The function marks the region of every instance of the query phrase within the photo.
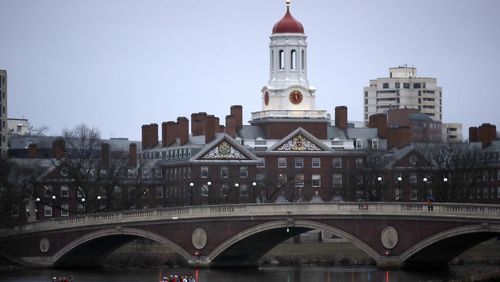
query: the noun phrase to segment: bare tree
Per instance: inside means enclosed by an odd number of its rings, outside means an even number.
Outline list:
[[[29,137],[30,136],[45,136],[49,130],[49,126],[45,125],[36,126],[29,122],[28,123],[27,128]]]

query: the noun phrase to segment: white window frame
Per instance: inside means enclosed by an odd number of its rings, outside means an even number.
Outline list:
[[[282,157],[278,158],[278,168],[287,168],[287,159]]]
[[[225,178],[225,179],[229,178],[229,168],[226,166],[221,166],[220,169],[220,176],[221,178]]]
[[[312,160],[311,164],[312,168],[321,168],[321,158],[312,158]]]
[[[164,191],[163,186],[155,186],[155,198],[160,199],[160,198],[164,198]]]
[[[333,158],[333,167],[336,168],[342,168],[342,158],[340,157],[335,157],[337,158]]]
[[[312,187],[321,187],[321,175],[319,174],[313,174],[312,177]]]
[[[44,205],[44,217],[52,217],[53,215],[53,208],[47,205]]]
[[[294,160],[295,168],[303,168],[304,166],[304,158],[302,157],[296,157]]]
[[[240,178],[248,178],[248,167],[244,166],[240,167]]]
[[[343,175],[341,174],[333,174],[332,177],[332,186],[336,188],[341,188],[343,185]]]
[[[69,215],[69,204],[67,203],[63,204],[61,204],[61,217],[68,217]]]
[[[209,174],[209,171],[208,166],[201,166],[200,171],[200,177],[203,178],[208,178]]]
[[[69,186],[65,185],[61,185],[61,198],[68,198],[69,196]]]

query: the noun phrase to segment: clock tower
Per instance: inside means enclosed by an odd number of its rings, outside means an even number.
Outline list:
[[[267,84],[261,89],[262,105],[262,111],[252,113],[252,117],[251,124],[267,123],[285,119],[289,122],[292,120],[307,119],[310,123],[311,119],[325,121],[327,117],[326,110],[315,110],[315,88],[309,85],[307,77],[307,43],[303,25],[292,16],[290,9],[290,0],[286,0],[286,12],[282,19],[277,22],[273,27],[270,39],[270,78]]]

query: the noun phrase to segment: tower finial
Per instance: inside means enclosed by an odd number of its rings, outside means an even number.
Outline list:
[[[286,0],[286,6],[289,7],[290,5],[291,0]]]

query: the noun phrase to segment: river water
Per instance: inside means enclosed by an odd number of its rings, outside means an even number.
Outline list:
[[[163,276],[173,274],[195,276],[197,282],[265,282],[269,281],[276,282],[357,282],[387,282],[440,281],[451,277],[450,272],[426,272],[390,271],[380,271],[373,267],[332,267],[301,266],[297,267],[265,267],[257,269],[228,269],[222,270],[177,268],[173,269],[165,268],[153,268],[133,270],[123,269],[73,270],[29,270],[0,272],[0,281],[20,281],[25,282],[52,281],[52,277],[72,276],[74,282],[146,282],[161,281]]]

